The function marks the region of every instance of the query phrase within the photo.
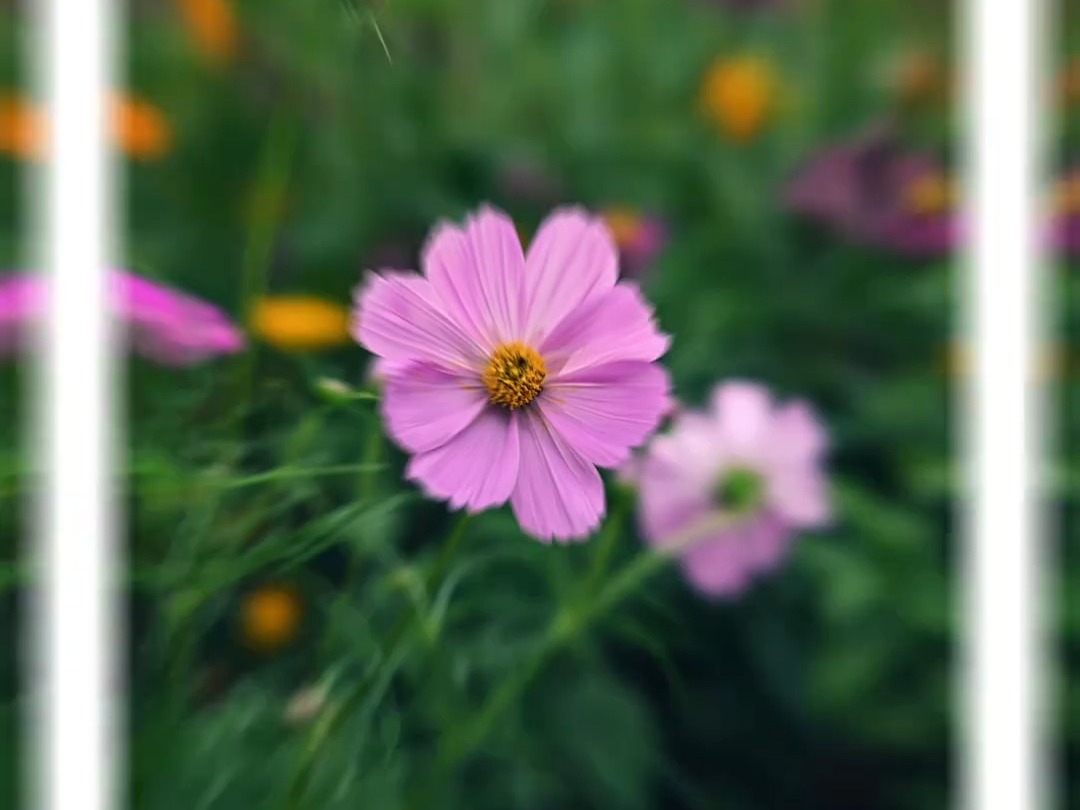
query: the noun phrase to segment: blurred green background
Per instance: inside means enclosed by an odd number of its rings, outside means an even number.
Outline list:
[[[789,563],[735,602],[706,601],[668,570],[552,652],[452,774],[432,776],[440,747],[531,659],[559,607],[578,597],[598,546],[545,547],[523,537],[506,509],[471,520],[440,590],[424,586],[458,520],[401,480],[402,456],[386,442],[372,402],[329,395],[321,379],[365,387],[368,358],[357,345],[298,346],[287,338],[298,316],[286,313],[251,331],[249,352],[188,370],[163,369],[134,358],[126,370],[126,491],[130,562],[131,806],[140,808],[406,808],[922,810],[950,805],[955,631],[951,379],[963,373],[962,348],[953,343],[954,286],[949,258],[916,259],[804,222],[784,209],[781,192],[794,171],[823,148],[888,119],[906,146],[951,160],[951,107],[936,83],[949,84],[952,6],[940,0],[794,0],[760,4],[683,0],[203,0],[131,0],[126,29],[122,144],[126,268],[213,301],[246,326],[265,295],[311,295],[345,307],[365,267],[414,266],[429,227],[490,202],[512,213],[526,238],[556,203],[625,210],[665,224],[668,239],[639,275],[673,346],[666,360],[683,403],[701,405],[714,382],[747,377],[814,404],[833,437],[834,530],[801,539]],[[737,91],[731,116],[761,115],[748,136],[735,133],[706,110],[701,96],[712,65],[766,64],[770,81]],[[614,566],[640,552],[633,521],[618,517]],[[14,213],[14,161],[3,159],[5,213]],[[609,504],[629,497],[611,481]],[[17,258],[6,231],[4,261]]]
[[[1051,408],[1059,408],[1049,426],[1049,442],[1057,449],[1051,469],[1050,526],[1058,531],[1059,542],[1050,546],[1048,555],[1053,564],[1060,567],[1061,574],[1055,583],[1056,589],[1048,593],[1047,615],[1060,620],[1063,644],[1054,674],[1058,678],[1049,696],[1055,703],[1056,730],[1064,739],[1062,759],[1053,766],[1064,774],[1061,795],[1063,807],[1080,807],[1080,587],[1080,559],[1078,511],[1080,504],[1080,321],[1080,251],[1074,246],[1057,265],[1047,300],[1062,307],[1051,315],[1050,332],[1061,336],[1061,372],[1050,380],[1055,399]],[[1075,171],[1080,160],[1080,3],[1062,3],[1059,9],[1064,24],[1056,32],[1055,42],[1060,59],[1054,93],[1056,115],[1048,122],[1048,134],[1056,148],[1050,171],[1060,179],[1062,169]],[[1080,220],[1074,207],[1065,218],[1067,226],[1075,233]]]

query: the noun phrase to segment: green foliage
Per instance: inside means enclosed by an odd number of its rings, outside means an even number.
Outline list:
[[[631,515],[612,515],[587,545],[548,548],[523,536],[506,508],[464,523],[402,480],[403,459],[385,438],[360,348],[287,356],[253,339],[250,352],[191,370],[164,370],[134,359],[126,371],[126,487],[130,584],[132,806],[142,810],[524,808],[929,810],[947,805],[952,704],[948,689],[954,635],[951,394],[942,362],[949,339],[953,283],[948,263],[906,261],[795,223],[779,206],[779,189],[799,160],[895,109],[876,77],[885,58],[910,42],[938,49],[948,40],[946,4],[830,0],[772,14],[742,15],[692,0],[314,0],[302,3],[236,0],[242,44],[235,62],[215,69],[200,59],[171,2],[134,2],[127,45],[129,88],[160,108],[174,129],[175,147],[162,161],[129,166],[124,193],[128,267],[214,301],[243,321],[251,300],[266,291],[315,293],[343,302],[382,249],[399,246],[413,259],[432,224],[491,202],[508,210],[528,234],[556,201],[629,206],[664,217],[673,237],[642,283],[674,345],[666,358],[681,401],[700,405],[716,381],[747,376],[812,403],[830,427],[836,522],[826,534],[802,537],[790,562],[739,601],[711,602],[688,589],[677,569],[649,565]],[[750,52],[772,58],[785,86],[785,104],[757,141],[741,147],[724,140],[697,110],[701,77],[714,56]],[[304,608],[300,635],[272,655],[243,644],[243,597],[262,583],[296,586]],[[513,161],[537,163],[557,186],[550,200],[511,193],[500,178]],[[946,115],[934,112],[902,118],[911,140],[948,152]],[[325,699],[300,720],[289,705],[313,687]],[[632,496],[609,482],[610,511],[633,510]],[[361,396],[327,395],[320,379],[341,380]],[[14,238],[3,232],[3,254],[14,260]]]

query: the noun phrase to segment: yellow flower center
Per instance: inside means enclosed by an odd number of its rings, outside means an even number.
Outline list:
[[[483,374],[483,380],[491,403],[513,410],[524,407],[534,401],[541,392],[547,371],[544,361],[537,351],[524,343],[516,341],[499,346],[492,355]]]
[[[954,207],[956,200],[956,192],[955,185],[949,178],[937,173],[931,173],[918,178],[912,182],[903,191],[903,202],[905,209],[913,213],[923,215],[931,215],[943,213]]]

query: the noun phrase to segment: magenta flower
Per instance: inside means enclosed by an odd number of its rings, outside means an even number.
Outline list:
[[[15,274],[0,279],[0,356],[5,356],[24,349],[27,326],[38,320],[45,308],[45,280],[37,275]]]
[[[658,550],[675,545],[686,577],[698,589],[711,597],[740,594],[754,578],[776,567],[785,557],[795,531],[824,526],[830,517],[822,459],[828,440],[808,405],[798,402],[777,406],[762,385],[735,381],[715,388],[708,412],[681,411],[668,434],[655,439],[627,473],[639,490],[639,525],[645,541]]]
[[[245,343],[242,333],[217,307],[188,295],[127,272],[115,271],[111,275],[113,304],[116,316],[125,324],[134,351],[152,360],[170,366],[187,366],[218,356],[233,354],[243,349]]]
[[[241,350],[245,344],[242,333],[220,310],[208,303],[126,272],[114,270],[110,275],[110,295],[115,316],[123,323],[135,351],[156,362],[176,366],[190,365],[217,356],[231,354]],[[22,328],[43,315],[48,288],[48,278],[26,275],[15,275],[0,284],[0,350],[9,351],[17,344],[14,338]]]
[[[443,223],[433,233],[422,254],[423,275],[388,271],[370,275],[356,292],[354,337],[368,350],[390,362],[378,366],[385,379],[382,413],[390,436],[412,456],[405,474],[431,496],[474,513],[509,501],[522,529],[542,541],[584,539],[596,528],[605,512],[604,491],[597,467],[616,467],[656,429],[669,399],[669,375],[655,362],[667,349],[669,339],[656,329],[650,309],[634,285],[617,282],[618,256],[610,235],[600,220],[577,208],[556,210],[541,225],[525,256],[513,223],[505,214],[485,206],[461,228]]]
[[[826,149],[810,160],[797,172],[785,191],[785,204],[796,214],[818,222],[852,241],[882,247],[905,255],[928,257],[948,253],[959,240],[960,226],[955,206],[955,190],[944,170],[931,157],[903,151],[888,127],[876,127],[849,141]]]

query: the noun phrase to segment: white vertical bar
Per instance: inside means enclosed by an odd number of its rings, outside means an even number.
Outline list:
[[[968,432],[973,491],[969,504],[970,554],[965,586],[971,622],[967,638],[966,682],[959,692],[967,711],[964,805],[971,810],[1024,810],[1041,807],[1040,747],[1036,682],[1040,649],[1037,575],[1040,537],[1036,536],[1036,396],[1034,391],[1036,259],[1036,138],[1039,128],[1035,52],[1037,1],[968,0],[966,26],[970,47],[967,132],[969,148],[973,253],[964,306],[976,347],[975,377],[964,401],[958,424]]]
[[[44,393],[44,488],[40,524],[44,531],[44,614],[45,692],[43,748],[38,752],[45,770],[42,797],[48,810],[104,810],[115,805],[113,730],[110,726],[116,652],[111,646],[111,565],[113,542],[109,520],[110,392],[108,388],[109,331],[105,303],[109,236],[106,149],[108,57],[107,0],[49,0],[47,17],[50,42],[45,73],[52,138],[47,179],[44,256],[51,275],[51,318],[46,337]]]

